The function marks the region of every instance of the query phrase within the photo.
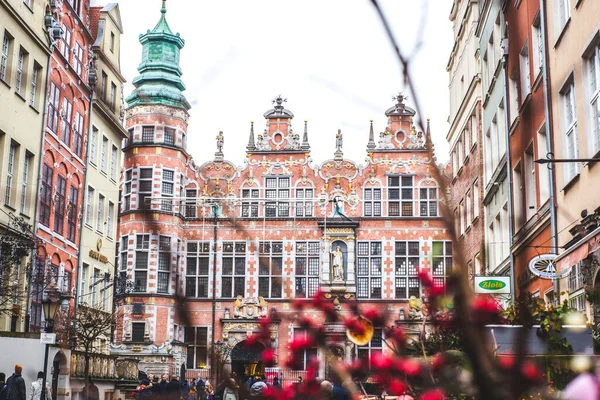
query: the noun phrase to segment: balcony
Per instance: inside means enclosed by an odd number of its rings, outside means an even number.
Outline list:
[[[89,358],[89,370],[90,378],[96,380],[114,380],[118,379],[116,367],[116,358],[107,355],[91,354]],[[72,351],[71,356],[71,367],[70,371],[71,377],[84,379],[85,370],[85,357],[83,352],[77,351]]]

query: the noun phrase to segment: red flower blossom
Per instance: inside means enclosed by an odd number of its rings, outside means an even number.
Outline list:
[[[369,308],[371,309],[367,309],[363,314],[363,317],[371,321],[374,326],[383,326],[385,323],[385,319],[384,314],[373,308]]]
[[[445,398],[444,394],[442,390],[443,389],[434,389],[426,392],[421,395],[420,400],[444,400]]]
[[[273,348],[267,348],[262,352],[261,357],[261,358],[263,362],[267,367],[271,367],[275,364],[276,360],[276,356],[275,351]]]
[[[499,305],[497,301],[487,296],[478,296],[473,299],[472,305],[472,312],[474,320],[477,324],[483,325],[495,322],[499,319],[499,314],[500,310]]]
[[[530,361],[525,361],[522,365],[521,370],[522,376],[529,381],[533,382],[537,382],[541,380],[542,378],[542,374],[537,367],[537,366]]]
[[[390,370],[393,364],[391,358],[383,354],[379,353],[380,354],[373,354],[371,358],[371,364],[374,369],[383,371]]]
[[[302,337],[298,337],[293,340],[290,344],[290,349],[292,353],[296,354],[309,348],[314,346],[314,344],[313,340],[309,337],[304,338]]]
[[[515,362],[514,358],[510,357],[499,357],[498,359],[498,363],[501,368],[507,370],[514,368]]]
[[[361,323],[358,319],[359,318],[349,318],[344,321],[344,326],[345,324],[346,328],[353,332],[354,332],[355,335],[360,336],[364,335],[366,331],[366,329],[365,325]]]
[[[406,358],[402,359],[398,359],[396,362],[396,368],[402,373],[408,376],[415,376],[420,374],[422,370],[422,365],[418,360],[411,358]]]
[[[393,395],[399,396],[400,395],[405,394],[407,388],[406,384],[398,379],[392,379],[387,386],[387,390],[388,394]]]
[[[393,341],[395,345],[399,347],[403,347],[405,345],[406,341],[406,336],[404,331],[401,327],[397,326],[393,326],[386,330],[386,336],[389,340]]]
[[[418,274],[418,276],[422,283],[426,288],[429,288],[434,286],[433,280],[430,274],[423,269],[419,269]]]
[[[298,319],[298,323],[300,326],[301,327],[305,329],[312,329],[314,325],[313,320],[307,316],[303,315]]]
[[[431,360],[431,366],[432,370],[436,372],[441,370],[445,364],[446,362],[445,358],[444,358],[443,354],[439,353],[433,356]]]

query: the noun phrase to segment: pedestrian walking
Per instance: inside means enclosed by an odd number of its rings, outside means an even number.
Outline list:
[[[0,373],[0,400],[8,400],[8,388],[5,381],[6,380],[6,376],[4,373]]]
[[[275,388],[281,388],[281,384],[279,380],[279,378],[280,377],[276,376],[273,378],[273,382],[272,386]]]
[[[15,372],[8,379],[6,383],[8,392],[8,396],[9,400],[26,400],[26,389],[25,382],[21,374],[22,372],[22,366],[16,363],[15,368]]]
[[[214,400],[214,390],[211,384],[207,384],[206,387],[205,391],[206,393],[206,399],[209,400]]]
[[[37,375],[37,380],[33,382],[32,381],[30,394],[29,396],[29,400],[41,400],[42,393],[43,387],[43,377],[44,375],[42,371],[39,371]],[[51,390],[47,382],[45,387],[46,392],[45,397],[46,400],[52,400]]]
[[[239,395],[238,391],[239,387],[237,383],[234,378],[229,378],[226,383],[225,388],[223,394],[223,400],[239,400]]]

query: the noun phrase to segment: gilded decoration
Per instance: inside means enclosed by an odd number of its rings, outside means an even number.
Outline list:
[[[239,294],[234,302],[234,313],[233,317],[243,319],[256,319],[268,316],[268,304],[262,296],[256,297],[252,297],[244,298]]]

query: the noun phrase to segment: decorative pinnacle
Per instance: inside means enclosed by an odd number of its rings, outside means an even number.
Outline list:
[[[374,141],[373,123],[373,119],[370,120],[369,140],[367,147],[368,150],[372,150],[376,148],[376,145]]]
[[[304,130],[302,143],[301,145],[301,149],[305,150],[309,150],[310,148],[310,146],[308,142],[307,120],[304,120]]]
[[[167,10],[166,9],[166,0],[162,0],[162,5],[161,12],[162,14],[166,14]]]
[[[251,121],[251,127],[250,131],[248,144],[246,149],[251,151],[256,149],[254,138],[254,121]]]

